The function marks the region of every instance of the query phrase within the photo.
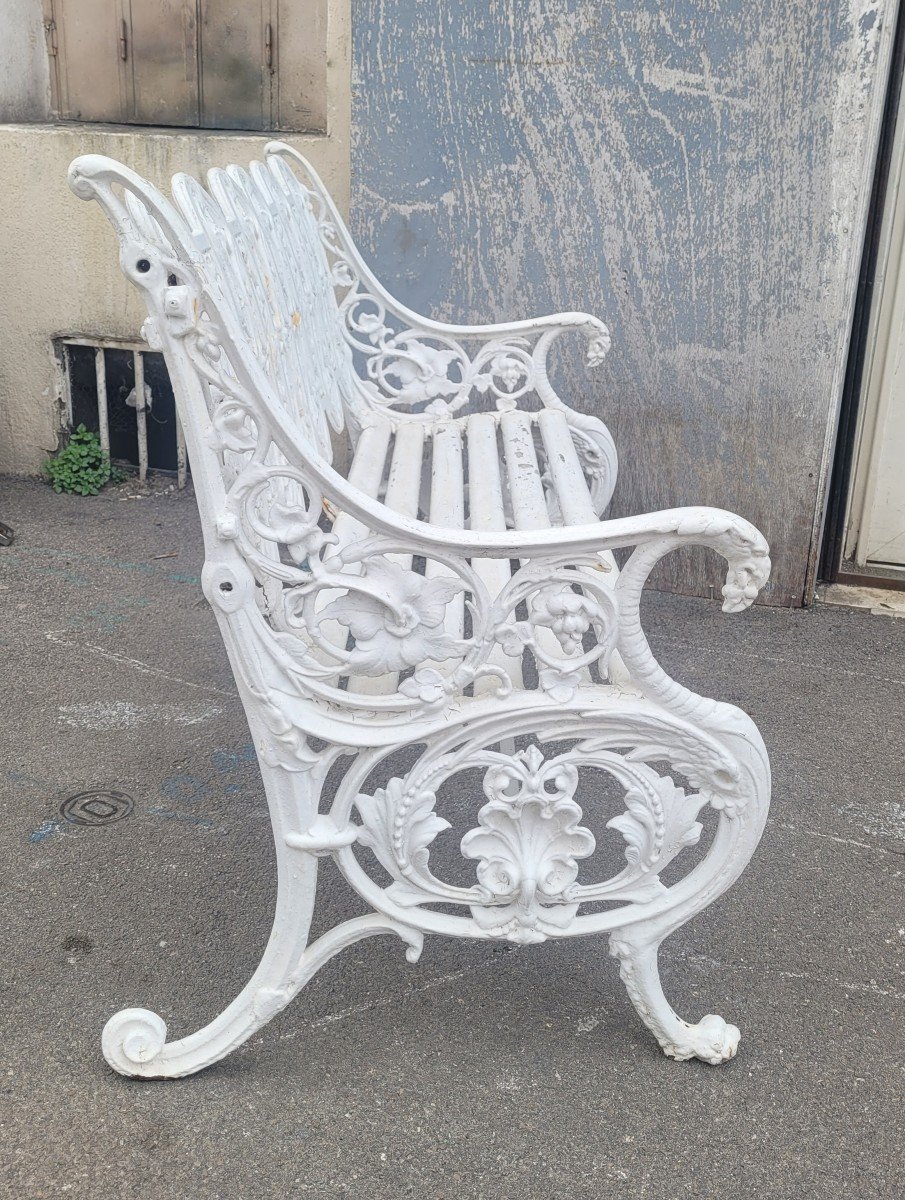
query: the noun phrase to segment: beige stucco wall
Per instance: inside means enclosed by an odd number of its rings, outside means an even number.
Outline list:
[[[144,315],[137,293],[120,274],[115,236],[98,206],[82,202],[70,192],[66,180],[69,162],[80,153],[100,153],[119,159],[161,187],[177,170],[199,175],[210,166],[249,162],[273,136],[280,136],[310,158],[343,209],[347,210],[349,189],[349,0],[332,0],[328,36],[328,135],[265,135],[141,129],[136,127],[63,124],[0,124],[0,471],[25,474],[38,472],[48,452],[56,448],[61,428],[62,402],[52,340],[64,334],[135,339]]]

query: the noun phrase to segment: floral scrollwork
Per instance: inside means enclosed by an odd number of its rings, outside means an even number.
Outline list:
[[[566,933],[578,917],[579,906],[603,900],[640,903],[662,900],[668,895],[659,873],[684,849],[698,842],[703,828],[698,816],[706,800],[701,793],[685,791],[644,763],[605,748],[599,741],[584,741],[550,759],[535,744],[512,755],[486,749],[463,749],[433,760],[428,753],[405,778],[393,778],[370,794],[360,792],[353,800],[361,819],[357,842],[370,848],[393,880],[384,891],[388,901],[407,910],[438,902],[466,906],[482,936],[527,944]],[[435,811],[442,782],[469,766],[483,768],[482,789],[485,802],[476,814],[476,824],[460,840],[461,855],[477,861],[475,886],[458,887],[434,875],[429,861],[432,841],[451,825]],[[626,811],[608,820],[606,827],[622,835],[626,867],[609,879],[586,883],[578,881],[579,861],[593,856],[597,844],[575,797],[581,767],[595,768],[607,773],[624,786]]]
[[[462,582],[454,578],[427,579],[385,557],[368,559],[359,588],[333,600],[324,607],[319,616],[320,621],[335,619],[349,629],[355,644],[349,654],[348,665],[352,671],[366,676],[402,671],[428,661],[441,661],[453,657],[462,657],[467,650],[467,644],[448,635],[443,625],[447,604],[464,589]],[[433,682],[433,675],[427,670],[420,673],[426,684]]]
[[[553,582],[543,582],[536,568],[526,566],[514,576],[509,588],[501,594],[496,609],[502,618],[495,626],[493,636],[507,654],[514,656],[529,648],[538,662],[540,687],[554,700],[561,703],[570,701],[581,682],[583,670],[597,661],[604,670],[617,633],[618,620],[612,594],[598,582],[600,574],[595,565],[592,570],[546,572],[546,577],[554,576]],[[551,630],[562,651],[561,655],[553,655],[538,636],[539,630]],[[525,621],[512,620],[515,596],[526,601],[529,617]],[[593,634],[590,648],[585,652],[584,643],[587,634]]]
[[[515,408],[517,400],[536,386],[536,368],[529,343],[525,338],[491,339],[472,356],[456,339],[424,330],[402,328],[395,331],[388,322],[395,321],[382,302],[357,285],[347,293],[340,305],[347,337],[354,350],[364,357],[366,376],[375,390],[368,393],[376,404],[413,409],[422,408],[433,415],[448,416],[464,408],[473,393],[490,396],[499,411]]]

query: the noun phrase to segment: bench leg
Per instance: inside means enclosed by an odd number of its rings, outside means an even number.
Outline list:
[[[732,1058],[738,1049],[740,1030],[716,1014],[709,1014],[693,1025],[678,1016],[665,997],[659,978],[658,951],[664,939],[721,895],[744,871],[759,841],[766,820],[770,794],[770,772],[765,750],[754,727],[747,723],[739,737],[737,733],[728,738],[746,776],[750,790],[738,795],[738,804],[726,803],[714,841],[705,859],[688,876],[670,889],[675,905],[665,913],[615,929],[610,936],[610,953],[619,960],[620,974],[635,1009],[668,1056],[681,1061],[695,1057],[714,1066]]]
[[[680,1061],[696,1058],[715,1066],[735,1056],[740,1036],[740,1030],[716,1014],[708,1014],[695,1024],[690,1024],[679,1017],[666,999],[660,982],[658,966],[659,937],[645,939],[643,933],[625,930],[614,933],[610,938],[610,953],[619,960],[621,977],[637,1013],[656,1038],[666,1055]]]
[[[308,935],[315,894],[317,862],[315,854],[290,848],[285,837],[306,827],[316,809],[313,778],[261,764],[270,805],[277,851],[278,892],[272,932],[260,964],[244,989],[218,1017],[192,1035],[167,1043],[167,1026],[158,1014],[142,1008],[126,1008],[109,1019],[102,1034],[102,1050],[109,1065],[123,1075],[155,1079],[174,1078],[192,1074],[224,1058],[282,1010],[323,964],[345,947],[366,937],[393,932],[408,942],[407,958],[415,962],[420,952],[423,935],[377,913],[343,923],[308,946]]]

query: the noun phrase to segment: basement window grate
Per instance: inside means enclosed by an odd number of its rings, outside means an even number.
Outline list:
[[[126,342],[71,337],[59,339],[57,349],[62,366],[67,420],[73,429],[82,424],[98,435],[103,448],[117,465],[136,469],[140,480],[145,481],[149,470],[175,475],[178,489],[184,488],[187,479],[188,465],[184,437],[177,413],[173,391],[162,355]]]

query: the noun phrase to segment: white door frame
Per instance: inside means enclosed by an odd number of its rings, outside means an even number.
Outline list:
[[[860,569],[867,567],[871,540],[871,519],[875,508],[879,461],[898,362],[905,353],[905,91],[904,87],[899,99],[877,258],[854,445],[852,478],[848,497],[843,548],[843,564],[854,564]],[[900,569],[883,565],[884,574],[898,573]],[[905,580],[905,566],[900,572]]]

